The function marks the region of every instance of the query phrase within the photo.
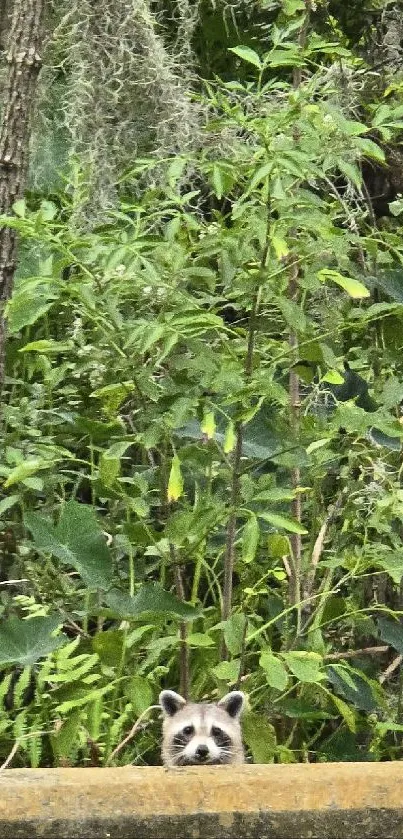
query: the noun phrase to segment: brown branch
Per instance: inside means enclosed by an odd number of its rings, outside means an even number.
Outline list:
[[[124,747],[134,736],[137,732],[144,718],[150,710],[156,709],[160,709],[160,705],[151,705],[139,716],[129,733],[118,745],[113,751],[109,757],[107,763],[109,764],[112,760]]]
[[[386,669],[379,677],[379,682],[382,684],[391,676],[400,665],[403,660],[403,655],[399,653],[399,655],[395,657],[391,663]]]
[[[23,196],[28,162],[28,152],[32,107],[34,102],[38,76],[41,63],[39,51],[42,43],[42,24],[46,0],[14,0],[13,13],[8,39],[8,49],[6,57],[8,68],[4,86],[2,120],[0,132],[0,213],[10,214],[15,201]],[[0,229],[0,389],[4,382],[4,362],[6,335],[4,308],[11,295],[16,265],[16,231],[3,225]]]
[[[296,533],[290,535],[291,553],[291,575],[289,579],[289,595],[290,605],[297,606],[297,635],[299,634],[301,617],[299,604],[301,599],[301,566],[302,544],[301,534]],[[289,378],[290,420],[292,429],[296,438],[299,436],[300,404],[299,376],[291,366]],[[298,297],[298,264],[293,260],[291,264],[288,291],[288,296],[291,301]],[[300,524],[302,518],[301,495],[299,494],[292,500],[291,511],[295,520]],[[297,360],[298,341],[295,333],[291,331],[289,335],[289,344],[295,360]],[[300,485],[300,469],[296,465],[291,471],[291,480],[294,490]]]
[[[329,527],[338,513],[342,504],[344,492],[342,492],[335,503],[328,508],[328,512],[321,526],[313,547],[311,558],[311,566],[306,578],[304,588],[304,592],[303,596],[304,600],[308,600],[312,594],[317,566],[323,551],[325,538]],[[305,613],[309,612],[309,609],[305,608]]]
[[[10,764],[12,762],[13,758],[18,750],[20,746],[20,742],[18,739],[14,744],[8,756],[1,766],[0,767],[0,772],[4,771]]]
[[[235,545],[237,521],[237,507],[239,500],[239,490],[240,468],[243,438],[243,430],[242,423],[238,423],[236,430],[236,442],[232,466],[232,480],[230,504],[231,511],[228,522],[225,548],[224,567],[223,599],[222,606],[222,620],[226,621],[229,617],[231,610],[232,602],[233,572],[236,555]],[[221,650],[221,659],[224,660],[227,656],[227,652],[224,637],[222,635]]]
[[[324,661],[334,661],[343,660],[365,655],[374,655],[383,654],[389,651],[390,648],[389,645],[384,645],[380,646],[376,646],[363,648],[356,650],[341,652],[329,654],[324,656]]]
[[[235,543],[236,539],[237,515],[237,508],[239,503],[240,489],[240,473],[243,439],[243,422],[238,422],[236,426],[236,442],[232,465],[232,480],[230,506],[231,510],[227,526],[226,544],[225,548],[222,617],[223,621],[227,620],[231,611],[232,602],[233,572],[236,555]],[[248,327],[248,338],[244,370],[246,382],[250,381],[253,373],[253,358],[257,328],[257,319],[260,301],[261,285],[264,275],[270,243],[271,215],[271,201],[269,196],[267,204],[266,235],[264,245],[261,256],[258,280],[255,287]],[[227,652],[224,637],[222,635],[220,656],[223,661],[227,656]]]
[[[188,631],[187,625],[185,621],[181,621],[179,626],[180,640],[180,693],[185,699],[189,699],[190,673],[190,662],[189,649],[187,641]],[[174,563],[174,574],[176,593],[179,600],[183,603],[186,599],[183,581],[182,570],[178,562],[178,558],[174,546],[170,543],[170,553]]]

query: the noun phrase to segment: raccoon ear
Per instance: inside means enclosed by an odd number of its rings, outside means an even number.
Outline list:
[[[170,717],[174,716],[177,712],[183,708],[186,703],[185,699],[177,693],[171,690],[163,690],[159,696],[159,703],[165,715]]]
[[[230,717],[234,718],[238,718],[241,714],[244,706],[245,700],[245,696],[243,692],[239,691],[232,691],[224,696],[217,704],[220,707],[228,713]]]

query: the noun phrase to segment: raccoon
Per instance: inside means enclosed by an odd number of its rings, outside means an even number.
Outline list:
[[[171,690],[164,690],[160,693],[159,701],[164,717],[163,724],[162,757],[163,764],[168,767],[199,765],[244,764],[244,752],[240,724],[240,718],[244,705],[245,697],[241,691],[231,691],[216,704],[204,703],[188,703],[183,697]]]

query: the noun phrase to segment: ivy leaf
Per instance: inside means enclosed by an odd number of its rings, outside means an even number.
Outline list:
[[[238,659],[234,659],[231,661],[222,661],[211,670],[213,676],[220,681],[228,682],[226,683],[230,684],[234,684],[237,680],[239,675],[240,661]]]
[[[27,512],[24,519],[26,527],[30,530],[36,547],[40,552],[52,554],[65,564],[71,566],[77,570],[85,583],[91,589],[107,589],[112,581],[112,563],[108,547],[92,507],[71,500],[63,506],[58,525],[54,526],[51,521],[34,512]]]
[[[265,674],[266,680],[269,685],[277,690],[282,691],[287,687],[288,679],[288,674],[280,658],[269,651],[262,651],[260,658],[259,663]]]
[[[380,637],[383,641],[389,644],[400,653],[403,654],[403,625],[397,620],[390,620],[384,617],[377,618],[378,629]]]
[[[323,657],[317,653],[306,651],[295,651],[293,652],[283,653],[282,656],[289,669],[297,678],[300,682],[315,683],[323,680],[323,674],[320,669],[323,663]]]
[[[242,724],[243,736],[245,742],[251,751],[254,763],[259,764],[273,763],[276,752],[276,736],[274,728],[268,721],[267,718],[254,712],[249,711],[244,715]]]
[[[61,620],[59,616],[34,617],[29,620],[13,618],[3,622],[0,628],[0,665],[17,664],[25,667],[34,664],[37,660],[46,656],[69,641],[63,633],[54,638],[52,634],[60,624]]]
[[[137,594],[133,597],[114,589],[107,594],[105,599],[110,608],[120,616],[126,618],[137,618],[146,613],[152,613],[158,615],[173,615],[181,618],[185,620],[192,620],[200,615],[200,611],[189,603],[181,601],[174,595],[166,591],[157,583],[147,583],[141,587]]]
[[[237,655],[241,653],[247,622],[246,616],[242,613],[234,613],[224,624],[224,636],[226,647],[232,655]]]

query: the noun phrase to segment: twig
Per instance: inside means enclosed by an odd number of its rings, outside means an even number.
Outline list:
[[[186,700],[189,696],[190,672],[190,665],[189,648],[187,643],[188,629],[185,621],[181,621],[179,626],[180,640],[180,692]],[[178,598],[182,603],[186,600],[181,568],[178,562],[178,558],[174,546],[170,543],[170,550],[171,558],[174,563],[174,574],[176,593]]]
[[[24,579],[18,579],[2,581],[0,582],[0,586],[14,585],[17,584],[29,582],[29,581],[30,580],[22,578]]]
[[[342,492],[334,504],[329,507],[326,517],[320,529],[313,548],[311,559],[311,567],[307,575],[304,588],[304,599],[309,598],[312,592],[315,578],[316,569],[320,559],[323,550],[325,537],[328,530],[329,526],[333,521],[337,514],[341,506],[343,498],[343,494]]]
[[[290,535],[291,553],[291,575],[289,579],[289,594],[290,604],[296,606],[297,612],[297,620],[296,637],[300,635],[301,625],[301,609],[299,605],[301,598],[301,567],[302,541],[300,533],[294,533]],[[296,440],[299,436],[300,412],[300,394],[299,377],[291,366],[289,377],[290,421]],[[298,264],[293,260],[290,269],[290,275],[288,287],[288,298],[292,300],[298,297]],[[301,524],[302,515],[301,496],[298,492],[291,505],[291,511],[294,519]],[[291,331],[289,335],[289,346],[297,359],[298,341],[296,333]],[[296,465],[292,470],[291,478],[292,486],[296,489],[300,483],[300,468]]]
[[[156,709],[160,709],[160,705],[151,705],[139,716],[129,733],[118,745],[112,752],[108,759],[107,763],[110,763],[111,761],[124,747],[134,736],[137,732],[143,719],[147,715],[150,710]]]
[[[13,758],[18,750],[20,746],[20,740],[17,740],[14,744],[8,756],[1,766],[0,767],[0,772],[4,771],[11,762]]]
[[[238,423],[236,431],[236,444],[233,459],[231,497],[230,502],[231,510],[227,528],[225,551],[224,566],[223,600],[222,607],[222,621],[226,621],[229,617],[231,611],[232,599],[233,573],[235,561],[235,548],[237,517],[237,507],[239,500],[239,472],[242,452],[243,434],[242,424]],[[221,659],[224,660],[227,656],[227,652],[224,637],[222,635],[221,648]]]
[[[403,660],[403,654],[398,654],[400,655],[396,656],[389,666],[386,669],[379,677],[379,682],[382,684],[392,675],[395,670],[399,667]]]
[[[386,653],[390,649],[389,645],[384,645],[382,646],[376,646],[363,648],[356,650],[334,653],[329,654],[324,656],[324,661],[334,661],[353,658],[364,655],[374,655]]]
[[[231,509],[227,527],[224,567],[223,600],[222,607],[222,621],[226,621],[229,617],[232,604],[233,572],[236,556],[236,550],[235,546],[237,521],[237,508],[239,503],[240,489],[240,474],[243,440],[243,423],[239,421],[236,425],[236,443],[232,463],[232,480],[230,505]],[[271,202],[269,197],[267,204],[266,235],[260,261],[259,280],[255,286],[248,326],[248,340],[244,368],[245,380],[249,383],[253,374],[253,359],[258,322],[258,316],[263,278],[270,246],[271,212]],[[221,661],[228,657],[224,636],[222,634],[220,654]]]
[[[8,756],[4,762],[0,766],[0,772],[4,771],[8,767],[12,761],[20,746],[23,741],[31,738],[45,735],[51,733],[47,731],[35,731],[23,735],[16,740]]]

